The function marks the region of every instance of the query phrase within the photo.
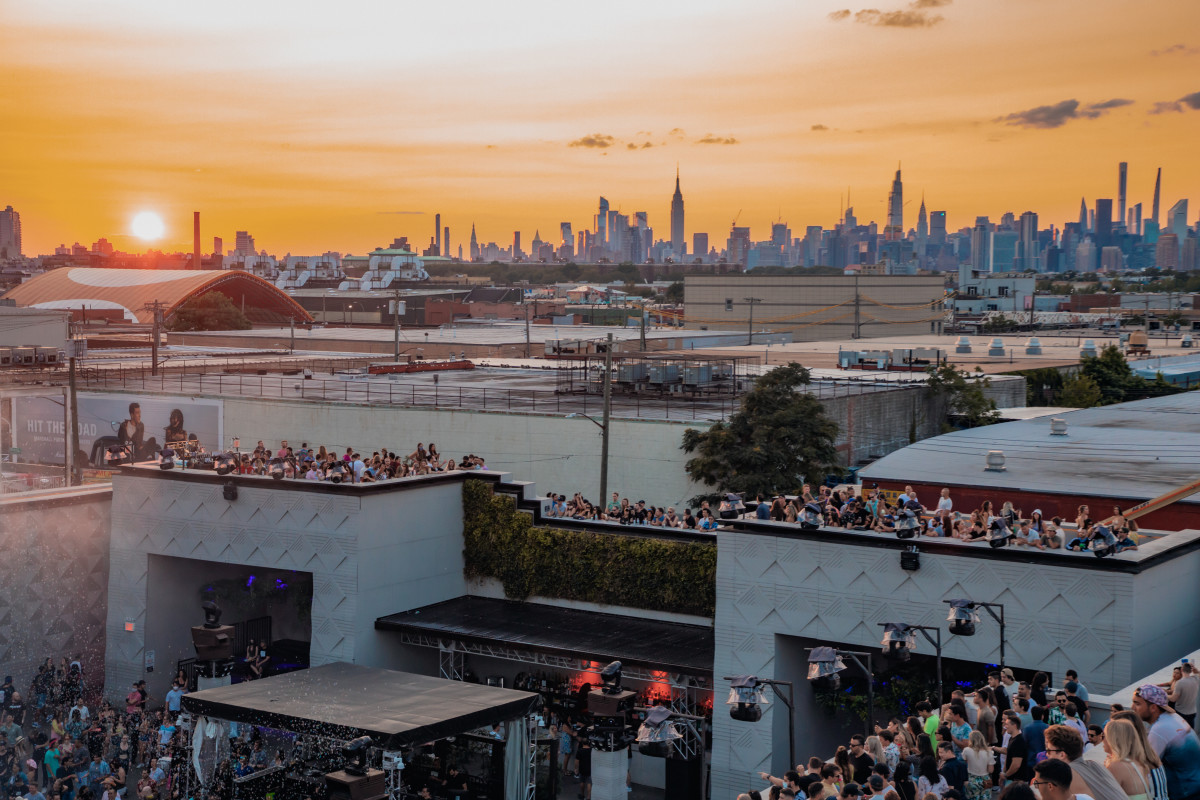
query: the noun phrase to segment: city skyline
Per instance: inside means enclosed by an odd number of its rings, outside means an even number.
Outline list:
[[[1200,165],[1191,153],[1192,132],[1200,115],[1200,49],[1178,40],[1200,17],[1194,2],[1165,2],[1151,15],[1133,15],[1119,2],[1044,4],[895,3],[876,14],[824,0],[797,7],[756,1],[732,17],[718,4],[612,6],[596,21],[589,11],[535,2],[504,8],[468,3],[472,12],[351,2],[336,18],[265,2],[249,7],[222,2],[189,11],[132,0],[104,6],[54,0],[6,8],[0,41],[14,79],[1,91],[19,113],[0,119],[0,202],[22,212],[26,252],[49,252],[59,243],[104,237],[127,249],[144,249],[127,237],[133,215],[151,209],[169,222],[162,249],[187,248],[192,209],[204,211],[206,234],[250,229],[273,251],[311,252],[331,244],[358,253],[403,234],[423,244],[438,211],[455,231],[476,224],[481,240],[508,242],[513,230],[552,230],[565,219],[585,226],[602,194],[624,213],[647,209],[660,238],[669,230],[669,193],[663,179],[680,163],[688,195],[687,240],[697,231],[722,241],[736,212],[756,230],[782,215],[794,227],[835,224],[848,186],[860,219],[886,222],[887,175],[901,160],[910,195],[949,212],[949,228],[969,227],[974,217],[1035,210],[1049,225],[1073,219],[1078,196],[1118,199],[1114,165],[1128,162],[1128,202],[1149,205],[1154,169],[1163,166],[1165,208],[1200,188]],[[1118,41],[1129,55],[1116,64],[1097,41]],[[296,48],[262,46],[273,38],[304,43]],[[698,58],[715,47],[725,58]]]

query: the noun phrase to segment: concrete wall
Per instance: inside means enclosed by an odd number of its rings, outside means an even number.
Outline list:
[[[1108,692],[1200,643],[1200,585],[1193,579],[1200,564],[1200,531],[1186,531],[1154,541],[1137,552],[1102,561],[1083,553],[1027,553],[952,542],[921,543],[921,569],[911,573],[900,569],[901,541],[876,534],[826,531],[803,533],[779,523],[752,523],[718,536],[715,676],[751,674],[799,681],[797,697],[812,695],[796,667],[797,656],[779,643],[789,637],[837,646],[878,651],[881,635],[877,623],[890,621],[943,627],[947,612],[943,600],[959,597],[1005,604],[1007,624],[1007,663],[1018,668],[1047,670],[1057,677],[1074,666],[1091,692]],[[785,713],[773,702],[761,724],[734,723],[724,712],[714,715],[713,797],[734,796],[758,770],[779,771],[787,733],[773,737],[773,713]],[[983,636],[952,637],[943,629],[943,656],[984,664],[999,663],[999,640],[990,618],[979,623]],[[836,743],[819,738],[827,726],[799,725],[796,758],[830,757]],[[918,653],[927,654],[933,649],[919,638]]]
[[[855,334],[855,296],[859,297],[858,332],[863,337],[900,336],[937,331],[941,318],[940,306],[945,284],[941,276],[804,276],[762,276],[749,273],[741,275],[685,277],[685,303],[689,327],[706,326],[711,330],[748,327],[752,305],[744,300],[748,297],[759,298],[752,311],[756,328],[791,332],[795,342],[850,338]],[[730,310],[726,311],[726,299],[733,301]]]
[[[313,578],[311,662],[314,666],[339,660],[393,667],[394,648],[373,630],[376,617],[463,595],[461,486],[457,480],[419,479],[364,487],[323,485],[252,477],[234,477],[239,497],[231,502],[222,498],[222,484],[229,479],[212,474],[129,468],[114,477],[108,593],[106,687],[116,697],[136,679],[146,676],[153,694],[164,691],[170,675],[160,667],[152,677],[144,675],[145,651],[161,647],[151,634],[147,609],[160,603],[158,582],[151,579],[150,555],[165,555],[187,560],[195,585],[204,580],[207,562],[312,572]],[[172,633],[161,644],[171,651],[177,638]],[[126,631],[125,622],[132,621],[134,631]]]
[[[79,657],[93,687],[103,674],[108,581],[108,561],[111,491],[107,486],[62,490],[48,490],[6,496],[0,503],[0,528],[4,545],[0,561],[0,675],[12,675],[17,688],[25,694],[39,664],[48,656],[57,664],[63,656]]]

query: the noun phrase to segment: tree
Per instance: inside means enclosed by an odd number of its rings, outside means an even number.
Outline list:
[[[568,282],[574,282],[578,280],[582,271],[578,264],[572,262],[568,262],[561,267],[559,271],[563,279]]]
[[[954,415],[958,416],[965,427],[976,427],[992,424],[1001,420],[994,401],[986,396],[985,391],[990,385],[990,381],[977,366],[974,376],[958,369],[951,364],[946,363],[936,367],[929,367],[927,371],[930,377],[927,384],[930,391],[936,395],[942,396],[946,401],[947,416]]]
[[[228,297],[218,291],[211,291],[193,298],[181,305],[167,324],[167,329],[176,332],[199,331],[244,330],[251,328],[250,322]]]
[[[681,449],[694,456],[686,462],[685,469],[691,479],[711,487],[721,493],[732,492],[751,497],[796,491],[805,480],[818,481],[839,461],[835,444],[839,430],[837,424],[827,416],[821,403],[802,388],[810,382],[810,372],[796,362],[775,368],[759,378],[752,390],[743,397],[739,408],[727,422],[717,422],[706,431],[688,430],[684,432]],[[713,495],[700,495],[696,501]]]
[[[684,285],[683,281],[673,281],[666,289],[664,294],[667,302],[679,304],[683,302],[684,298]]]
[[[1167,382],[1160,373],[1151,381],[1134,374],[1122,352],[1115,345],[1106,345],[1097,356],[1084,356],[1081,360],[1080,374],[1089,377],[1096,385],[1101,395],[1099,406],[1178,393],[1183,389]]]
[[[1094,380],[1086,375],[1081,374],[1064,381],[1059,397],[1059,404],[1066,407],[1075,408],[1090,408],[1101,404],[1102,394],[1099,387]]]

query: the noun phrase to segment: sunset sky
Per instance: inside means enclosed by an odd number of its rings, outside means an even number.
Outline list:
[[[1116,197],[1117,162],[1129,161],[1130,203],[1150,204],[1155,167],[1164,169],[1163,209],[1191,194],[1193,222],[1200,194],[1200,1],[1178,0],[1136,4],[1121,0],[875,0],[879,5],[846,5],[846,0],[651,0],[607,2],[346,0],[334,3],[207,0],[190,4],[140,0],[0,0],[0,208],[11,203],[22,215],[26,255],[103,237],[130,251],[145,246],[128,234],[135,213],[155,210],[168,224],[162,248],[190,248],[191,211],[202,211],[205,244],[245,228],[271,253],[363,252],[403,234],[423,245],[432,236],[434,211],[464,247],[474,220],[481,240],[509,244],[514,230],[556,239],[560,220],[588,227],[601,193],[624,212],[646,210],[659,238],[667,236],[675,167],[681,166],[689,235],[702,230],[720,247],[735,214],[760,239],[780,214],[800,236],[805,225],[833,225],[847,186],[860,221],[881,221],[892,172],[903,161],[907,225],[914,225],[922,190],[930,209],[946,209],[953,230],[980,216],[1036,210],[1045,226],[1077,218],[1080,197]]]

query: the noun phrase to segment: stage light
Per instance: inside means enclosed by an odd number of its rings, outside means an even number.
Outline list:
[[[833,691],[837,690],[841,685],[839,672],[846,668],[844,663],[833,647],[822,646],[811,649],[809,657],[808,678],[814,689]]]
[[[974,636],[976,629],[976,624],[981,617],[974,611],[975,605],[972,601],[962,599],[949,600],[950,610],[947,618],[950,623],[948,627],[951,634],[962,636]]]
[[[174,450],[165,447],[158,455],[158,465],[161,470],[170,470],[174,468],[175,455]]]
[[[622,668],[622,663],[619,661],[613,661],[600,671],[600,676],[602,683],[601,689],[604,694],[615,694],[621,692]]]
[[[768,704],[763,687],[756,676],[736,676],[731,681],[731,689],[726,704],[731,705],[730,714],[731,718],[738,721],[751,722],[756,722],[762,719],[762,706]]]
[[[676,739],[682,738],[670,721],[671,713],[669,708],[662,706],[657,706],[652,708],[647,712],[645,720],[639,727],[637,735],[638,750],[643,755],[659,758],[665,758],[669,755],[672,741]]]
[[[344,770],[350,775],[363,776],[367,775],[366,759],[369,749],[374,743],[370,736],[362,736],[348,742],[342,747],[341,754],[348,762]]]
[[[811,502],[805,504],[800,517],[800,525],[802,529],[811,530],[819,529],[824,520],[822,511],[819,505]]]
[[[1007,546],[1011,535],[1006,525],[1000,519],[992,520],[989,533],[988,540],[989,547],[996,549],[1002,548]]]
[[[285,471],[283,459],[277,457],[272,459],[269,463],[267,471],[271,478],[276,480],[280,480],[284,477]]]
[[[233,638],[235,630],[233,626],[220,624],[221,610],[214,601],[205,601],[202,605],[205,617],[204,626],[195,626],[191,628],[191,636],[198,661],[206,662],[233,661]]]
[[[340,484],[344,478],[346,470],[342,463],[339,462],[334,464],[330,471],[329,480],[331,483]]]
[[[1115,551],[1115,547],[1111,545],[1108,546],[1093,548],[1093,552],[1096,558],[1105,558],[1114,555]]]
[[[235,471],[238,464],[238,460],[235,454],[227,452],[218,453],[214,458],[214,468],[218,475],[226,475]]]
[[[901,552],[900,564],[902,569],[906,571],[915,571],[920,569],[920,551],[916,545],[912,545]]]
[[[236,501],[238,496],[238,490],[236,484],[232,481],[226,481],[223,486],[223,499],[230,502]]]
[[[107,466],[116,466],[131,463],[132,459],[132,452],[130,446],[126,444],[108,446],[105,456],[105,462]]]
[[[215,602],[210,600],[202,602],[202,607],[205,617],[204,628],[219,628],[222,611]]]
[[[881,642],[883,653],[888,656],[902,662],[910,660],[911,652],[915,649],[916,639],[915,633],[909,625],[901,623],[885,623],[883,638]]]

